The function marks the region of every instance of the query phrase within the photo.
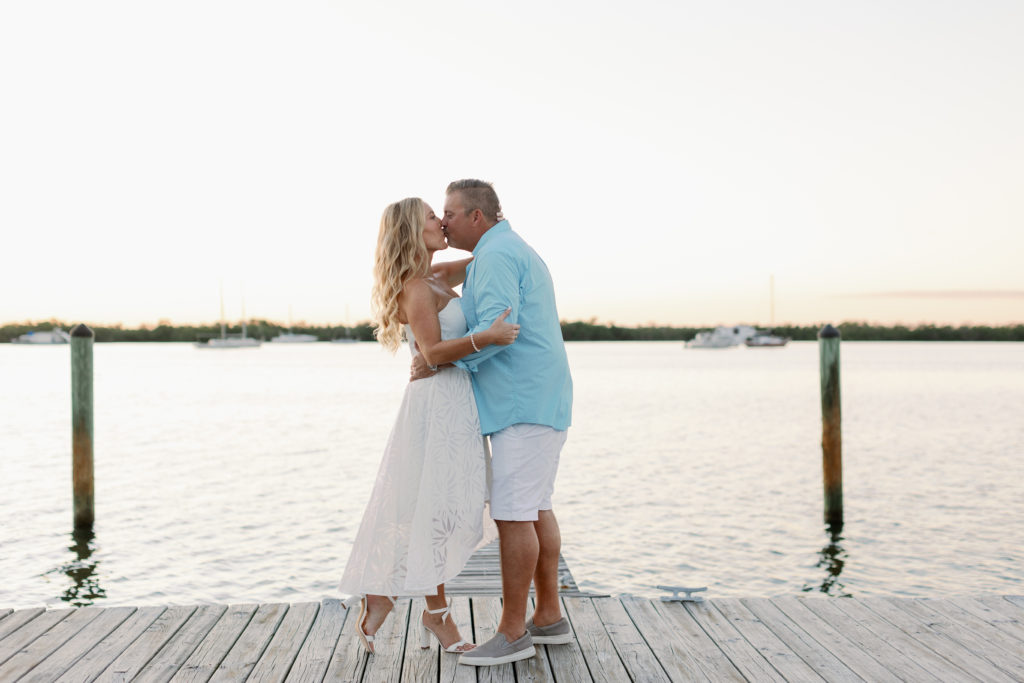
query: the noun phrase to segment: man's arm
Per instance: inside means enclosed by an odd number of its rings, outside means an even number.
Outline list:
[[[511,308],[511,312],[507,319],[508,323],[517,323],[520,309],[520,274],[518,264],[511,253],[496,251],[479,256],[475,265],[472,286],[478,324],[469,331],[474,336],[490,327],[494,320],[507,309]],[[481,350],[463,357],[455,362],[456,366],[475,372],[479,364],[501,352],[506,347],[500,346],[492,346],[485,348],[478,344]]]

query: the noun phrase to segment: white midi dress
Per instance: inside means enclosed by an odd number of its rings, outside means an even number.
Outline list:
[[[487,508],[489,485],[489,461],[468,371],[448,366],[433,376],[409,383],[380,464],[378,475],[339,586],[341,593],[410,596],[435,595],[437,585],[448,582],[460,573],[474,550],[497,537],[496,528]],[[468,327],[458,300],[453,298],[439,314],[442,340],[465,336]],[[414,349],[411,329],[406,326],[410,349]]]

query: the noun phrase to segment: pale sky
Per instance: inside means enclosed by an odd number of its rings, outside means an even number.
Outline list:
[[[1010,1],[602,2],[288,2],[122,2],[4,2],[0,8],[0,322],[56,318],[97,323],[213,322],[219,315],[219,283],[223,280],[228,318],[254,317],[334,324],[368,319],[373,249],[383,206],[405,196],[421,196],[439,211],[448,181],[473,176],[493,181],[512,227],[537,249],[552,270],[562,319],[675,325],[769,323],[769,278],[775,276],[775,322],[1024,323],[1024,2]]]

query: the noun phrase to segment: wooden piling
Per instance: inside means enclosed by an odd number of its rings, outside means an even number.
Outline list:
[[[823,480],[824,484],[824,521],[834,530],[841,529],[843,522],[842,460],[840,382],[840,332],[829,323],[818,334],[819,350],[822,417]]]
[[[74,529],[79,530],[91,529],[94,522],[93,405],[93,348],[94,332],[84,324],[78,324],[71,330],[72,408],[72,461]]]

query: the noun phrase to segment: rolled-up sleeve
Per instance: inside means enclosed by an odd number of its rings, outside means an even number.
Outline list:
[[[517,323],[521,306],[521,275],[519,266],[514,256],[506,251],[494,250],[479,256],[474,265],[471,282],[466,283],[473,289],[476,319],[480,322],[468,332],[475,334],[487,329],[508,308],[512,309],[506,321],[510,323]],[[455,361],[455,366],[475,372],[480,364],[505,350],[507,346],[492,345]]]

